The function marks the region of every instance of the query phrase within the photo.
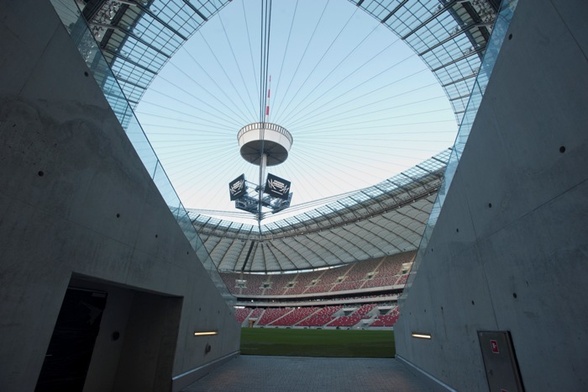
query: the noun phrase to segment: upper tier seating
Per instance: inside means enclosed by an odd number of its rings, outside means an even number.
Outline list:
[[[235,296],[272,296],[331,293],[342,291],[356,290],[370,288],[386,287],[405,284],[408,275],[402,274],[403,264],[411,262],[417,252],[412,251],[382,258],[352,263],[341,267],[318,271],[288,274],[255,274],[223,272],[221,275],[229,290]]]

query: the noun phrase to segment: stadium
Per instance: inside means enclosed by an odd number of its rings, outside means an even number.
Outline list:
[[[588,302],[583,289],[588,279],[587,181],[588,67],[588,4],[579,0],[327,0],[318,2],[198,0],[65,0],[0,2],[0,161],[0,332],[0,389],[4,391],[110,391],[291,390],[587,391]],[[304,362],[243,362],[242,331],[393,332],[394,349],[382,346],[384,361],[324,362],[324,358],[305,358]],[[356,371],[375,384],[351,381]],[[220,380],[218,385],[200,383],[205,379]],[[286,371],[284,363],[302,371]]]

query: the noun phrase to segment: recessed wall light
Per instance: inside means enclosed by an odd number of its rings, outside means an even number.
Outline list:
[[[213,336],[218,334],[218,331],[195,331],[194,334],[194,336]]]
[[[420,333],[414,332],[410,335],[414,338],[425,339],[430,339],[432,338],[431,334],[425,333]]]

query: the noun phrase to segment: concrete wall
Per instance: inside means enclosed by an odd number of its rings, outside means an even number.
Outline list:
[[[229,308],[218,293],[146,171],[48,1],[0,1],[0,340],[0,391],[28,391],[34,389],[66,290],[72,284],[84,287],[101,286],[109,294],[88,377],[116,390],[165,390],[177,389],[189,379],[181,375],[234,354],[239,348],[239,329]],[[219,330],[218,336],[206,338],[193,337],[193,330]],[[120,340],[110,339],[114,331],[120,332]],[[211,344],[212,350],[205,355],[206,344]]]
[[[588,297],[585,290],[588,279],[588,36],[588,2],[581,0],[520,0],[457,171],[408,297],[401,310],[401,318],[395,329],[397,353],[403,358],[459,391],[488,391],[477,330],[510,330],[526,391],[588,391]],[[419,340],[410,337],[412,331],[432,333],[432,340]]]

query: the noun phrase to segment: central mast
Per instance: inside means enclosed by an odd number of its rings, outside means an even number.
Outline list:
[[[268,173],[266,178],[266,170],[268,166],[274,166],[282,163],[286,160],[293,141],[292,135],[287,129],[279,125],[268,122],[271,76],[268,77],[272,0],[261,0],[261,43],[260,60],[259,121],[245,126],[239,130],[237,137],[242,158],[248,162],[259,166],[258,185],[246,182],[244,174],[232,181],[229,185],[231,200],[235,200],[235,207],[255,214],[261,233],[261,221],[264,217],[263,207],[268,208],[274,213],[289,207],[291,201],[290,182],[274,175]]]

